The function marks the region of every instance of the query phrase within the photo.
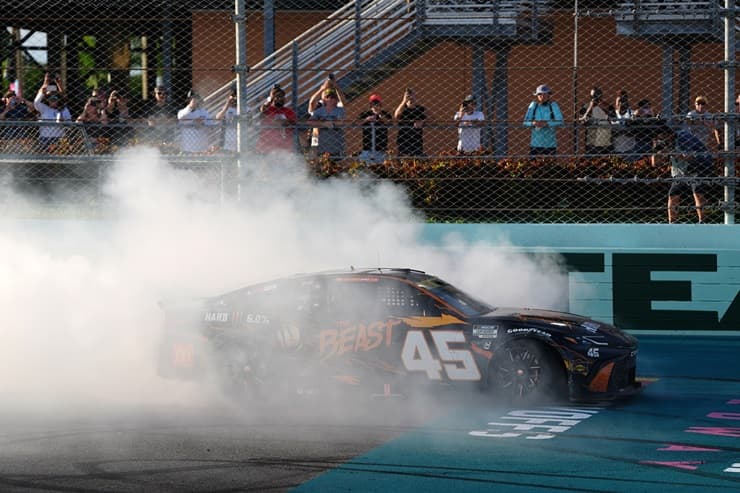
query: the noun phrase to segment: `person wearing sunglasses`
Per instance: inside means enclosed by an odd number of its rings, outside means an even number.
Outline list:
[[[310,115],[309,119],[314,129],[312,133],[311,146],[315,156],[321,156],[328,153],[329,158],[335,160],[343,158],[345,153],[344,123],[346,118],[344,106],[344,96],[331,75],[322,85],[320,89],[312,97],[309,103]]]
[[[146,120],[147,126],[144,140],[150,142],[152,145],[161,146],[171,145],[174,140],[174,131],[177,120],[177,110],[171,103],[167,89],[161,85],[157,85],[154,91],[154,98],[148,100],[143,112],[143,116]]]

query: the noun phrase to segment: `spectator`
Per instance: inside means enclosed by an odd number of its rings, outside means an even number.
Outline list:
[[[399,156],[424,157],[423,142],[423,129],[424,123],[427,118],[425,107],[417,104],[417,100],[415,92],[410,88],[406,88],[403,98],[394,112],[394,116],[400,126],[397,135],[397,146]]]
[[[687,113],[687,124],[686,129],[695,136],[703,143],[712,142],[712,146],[719,146],[721,142],[720,133],[713,120],[713,115],[708,110],[707,98],[703,96],[699,96],[695,98],[695,108]]]
[[[388,128],[392,123],[393,119],[389,112],[382,109],[382,99],[380,95],[376,94],[372,94],[369,98],[370,109],[361,112],[358,118],[358,122],[362,127],[362,148],[359,159],[370,163],[379,163],[385,161],[388,144]]]
[[[740,144],[740,122],[736,121],[735,124],[735,146],[736,152]],[[735,102],[735,114],[740,113],[740,94],[737,94]]]
[[[174,131],[177,115],[177,111],[172,105],[168,97],[168,92],[164,86],[159,85],[154,88],[154,99],[148,101],[143,111],[143,116],[146,120],[147,126],[147,132],[145,132],[145,139],[151,143],[158,146],[171,144],[174,140]]]
[[[33,103],[17,96],[14,91],[9,90],[0,101],[0,120],[11,121],[22,121],[29,120],[35,112]],[[32,127],[28,126],[0,126],[0,142],[5,143],[2,148],[4,152],[22,152],[28,139],[31,134]]]
[[[613,153],[611,134],[610,112],[603,99],[603,93],[599,87],[593,87],[590,92],[590,101],[582,107],[581,111],[580,122],[586,125],[585,151],[587,155],[601,155]]]
[[[637,110],[634,114],[633,125],[630,127],[635,138],[635,146],[633,154],[635,159],[640,159],[651,155],[652,149],[653,133],[656,122],[656,117],[652,109],[650,100],[646,99],[641,99],[637,104]]]
[[[178,111],[177,115],[180,126],[180,136],[181,140],[180,147],[181,152],[188,153],[204,153],[208,151],[210,146],[210,135],[208,127],[219,123],[211,119],[210,113],[206,109],[202,107],[202,99],[198,93],[191,90],[188,95],[188,103],[185,107]]]
[[[38,150],[42,152],[50,152],[56,149],[61,140],[64,136],[65,130],[63,126],[56,124],[70,121],[72,118],[69,110],[66,106],[63,99],[61,82],[58,78],[55,80],[56,84],[51,84],[50,75],[46,73],[42,84],[37,93],[33,103],[35,108],[39,114],[39,120],[42,124],[39,130]]]
[[[122,91],[112,90],[108,97],[107,103],[101,111],[106,116],[108,123],[112,124],[107,131],[109,137],[113,145],[122,146],[128,144],[131,134],[131,127],[128,126],[129,112],[127,95]]]
[[[674,179],[669,190],[668,203],[668,223],[675,223],[678,219],[681,196],[689,193],[693,194],[699,223],[705,222],[705,213],[703,209],[706,203],[705,192],[707,186],[689,179],[693,177],[705,177],[713,175],[712,168],[713,162],[712,157],[705,143],[691,133],[685,130],[675,132],[665,124],[656,130],[651,161],[654,166],[663,164],[669,160],[671,165],[671,175]]]
[[[556,128],[563,125],[563,115],[557,103],[551,100],[552,90],[546,85],[539,85],[534,93],[536,100],[531,102],[527,110],[524,120],[524,125],[532,128],[530,144],[530,156],[545,155],[555,155],[557,151]]]
[[[636,144],[634,135],[629,127],[630,127],[634,117],[634,114],[630,106],[628,94],[625,90],[620,90],[617,94],[615,101],[615,119],[613,122],[616,128],[612,132],[614,152],[626,156],[628,160],[632,161],[634,149]]]
[[[238,149],[238,143],[236,122],[237,114],[237,93],[236,88],[232,88],[230,91],[222,108],[216,115],[216,120],[222,121],[224,125],[223,132],[223,143],[222,148],[225,152],[233,154],[237,153]]]
[[[277,83],[271,90],[268,99],[260,108],[260,129],[256,146],[256,153],[267,154],[271,152],[280,151],[291,153],[295,152],[295,127],[297,123],[297,116],[294,110],[285,106],[285,92]]]
[[[329,78],[322,86],[318,92],[314,94],[309,102],[310,115],[309,120],[314,125],[314,132],[312,136],[312,146],[317,157],[327,153],[333,159],[343,158],[345,150],[345,141],[343,125],[345,118],[344,97],[334,82],[333,78]]]
[[[481,150],[481,127],[485,121],[484,113],[476,109],[476,103],[473,95],[468,95],[461,104],[459,109],[454,116],[454,121],[459,122],[457,150],[462,153],[469,153]]]
[[[103,141],[105,134],[105,130],[102,126],[108,123],[108,119],[106,114],[101,108],[101,101],[96,97],[90,97],[86,102],[82,113],[77,117],[76,121],[85,125],[87,137],[95,143],[92,147],[94,148]]]

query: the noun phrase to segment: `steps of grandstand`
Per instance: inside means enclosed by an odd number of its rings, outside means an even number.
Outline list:
[[[525,42],[538,37],[542,28],[537,22],[538,16],[547,10],[548,0],[518,1],[490,0],[363,0],[359,2],[351,1],[319,23],[250,68],[247,78],[246,107],[255,112],[274,84],[279,84],[286,92],[286,101],[293,101],[300,111],[304,111],[310,97],[319,88],[329,72],[334,72],[338,82],[350,99],[375,85],[431,48],[443,37],[477,38],[481,37],[510,39]],[[214,112],[235,82],[231,81],[206,97],[206,106]],[[297,88],[297,94],[293,94],[293,88]]]

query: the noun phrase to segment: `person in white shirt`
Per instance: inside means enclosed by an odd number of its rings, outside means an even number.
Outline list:
[[[48,73],[44,77],[43,85],[39,89],[34,100],[34,107],[39,113],[39,122],[53,122],[60,123],[72,120],[71,113],[64,103],[62,94],[58,90],[60,81],[57,79],[57,85],[50,84],[50,77]],[[39,130],[39,150],[42,152],[49,152],[56,146],[64,135],[65,129],[62,125],[42,124]]]
[[[477,151],[481,149],[481,127],[485,122],[484,114],[476,108],[475,100],[472,95],[468,95],[463,101],[458,111],[454,116],[454,121],[459,122],[457,150],[462,153],[469,153]]]
[[[216,115],[216,119],[224,122],[223,135],[223,150],[229,153],[237,153],[238,145],[236,119],[238,114],[237,109],[237,92],[235,88],[232,88],[227,99],[222,108]]]
[[[217,125],[219,121],[211,118],[210,114],[205,108],[201,107],[202,99],[196,92],[190,91],[188,98],[188,105],[182,109],[178,111],[178,120],[180,125],[181,151],[187,153],[202,153],[207,152],[210,146],[210,133],[207,127]]]

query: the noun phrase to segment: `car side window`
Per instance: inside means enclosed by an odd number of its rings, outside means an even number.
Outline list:
[[[402,282],[394,280],[390,280],[381,284],[378,291],[378,295],[381,303],[386,309],[389,315],[402,317],[405,316],[440,316],[441,312],[432,299],[414,287]]]

